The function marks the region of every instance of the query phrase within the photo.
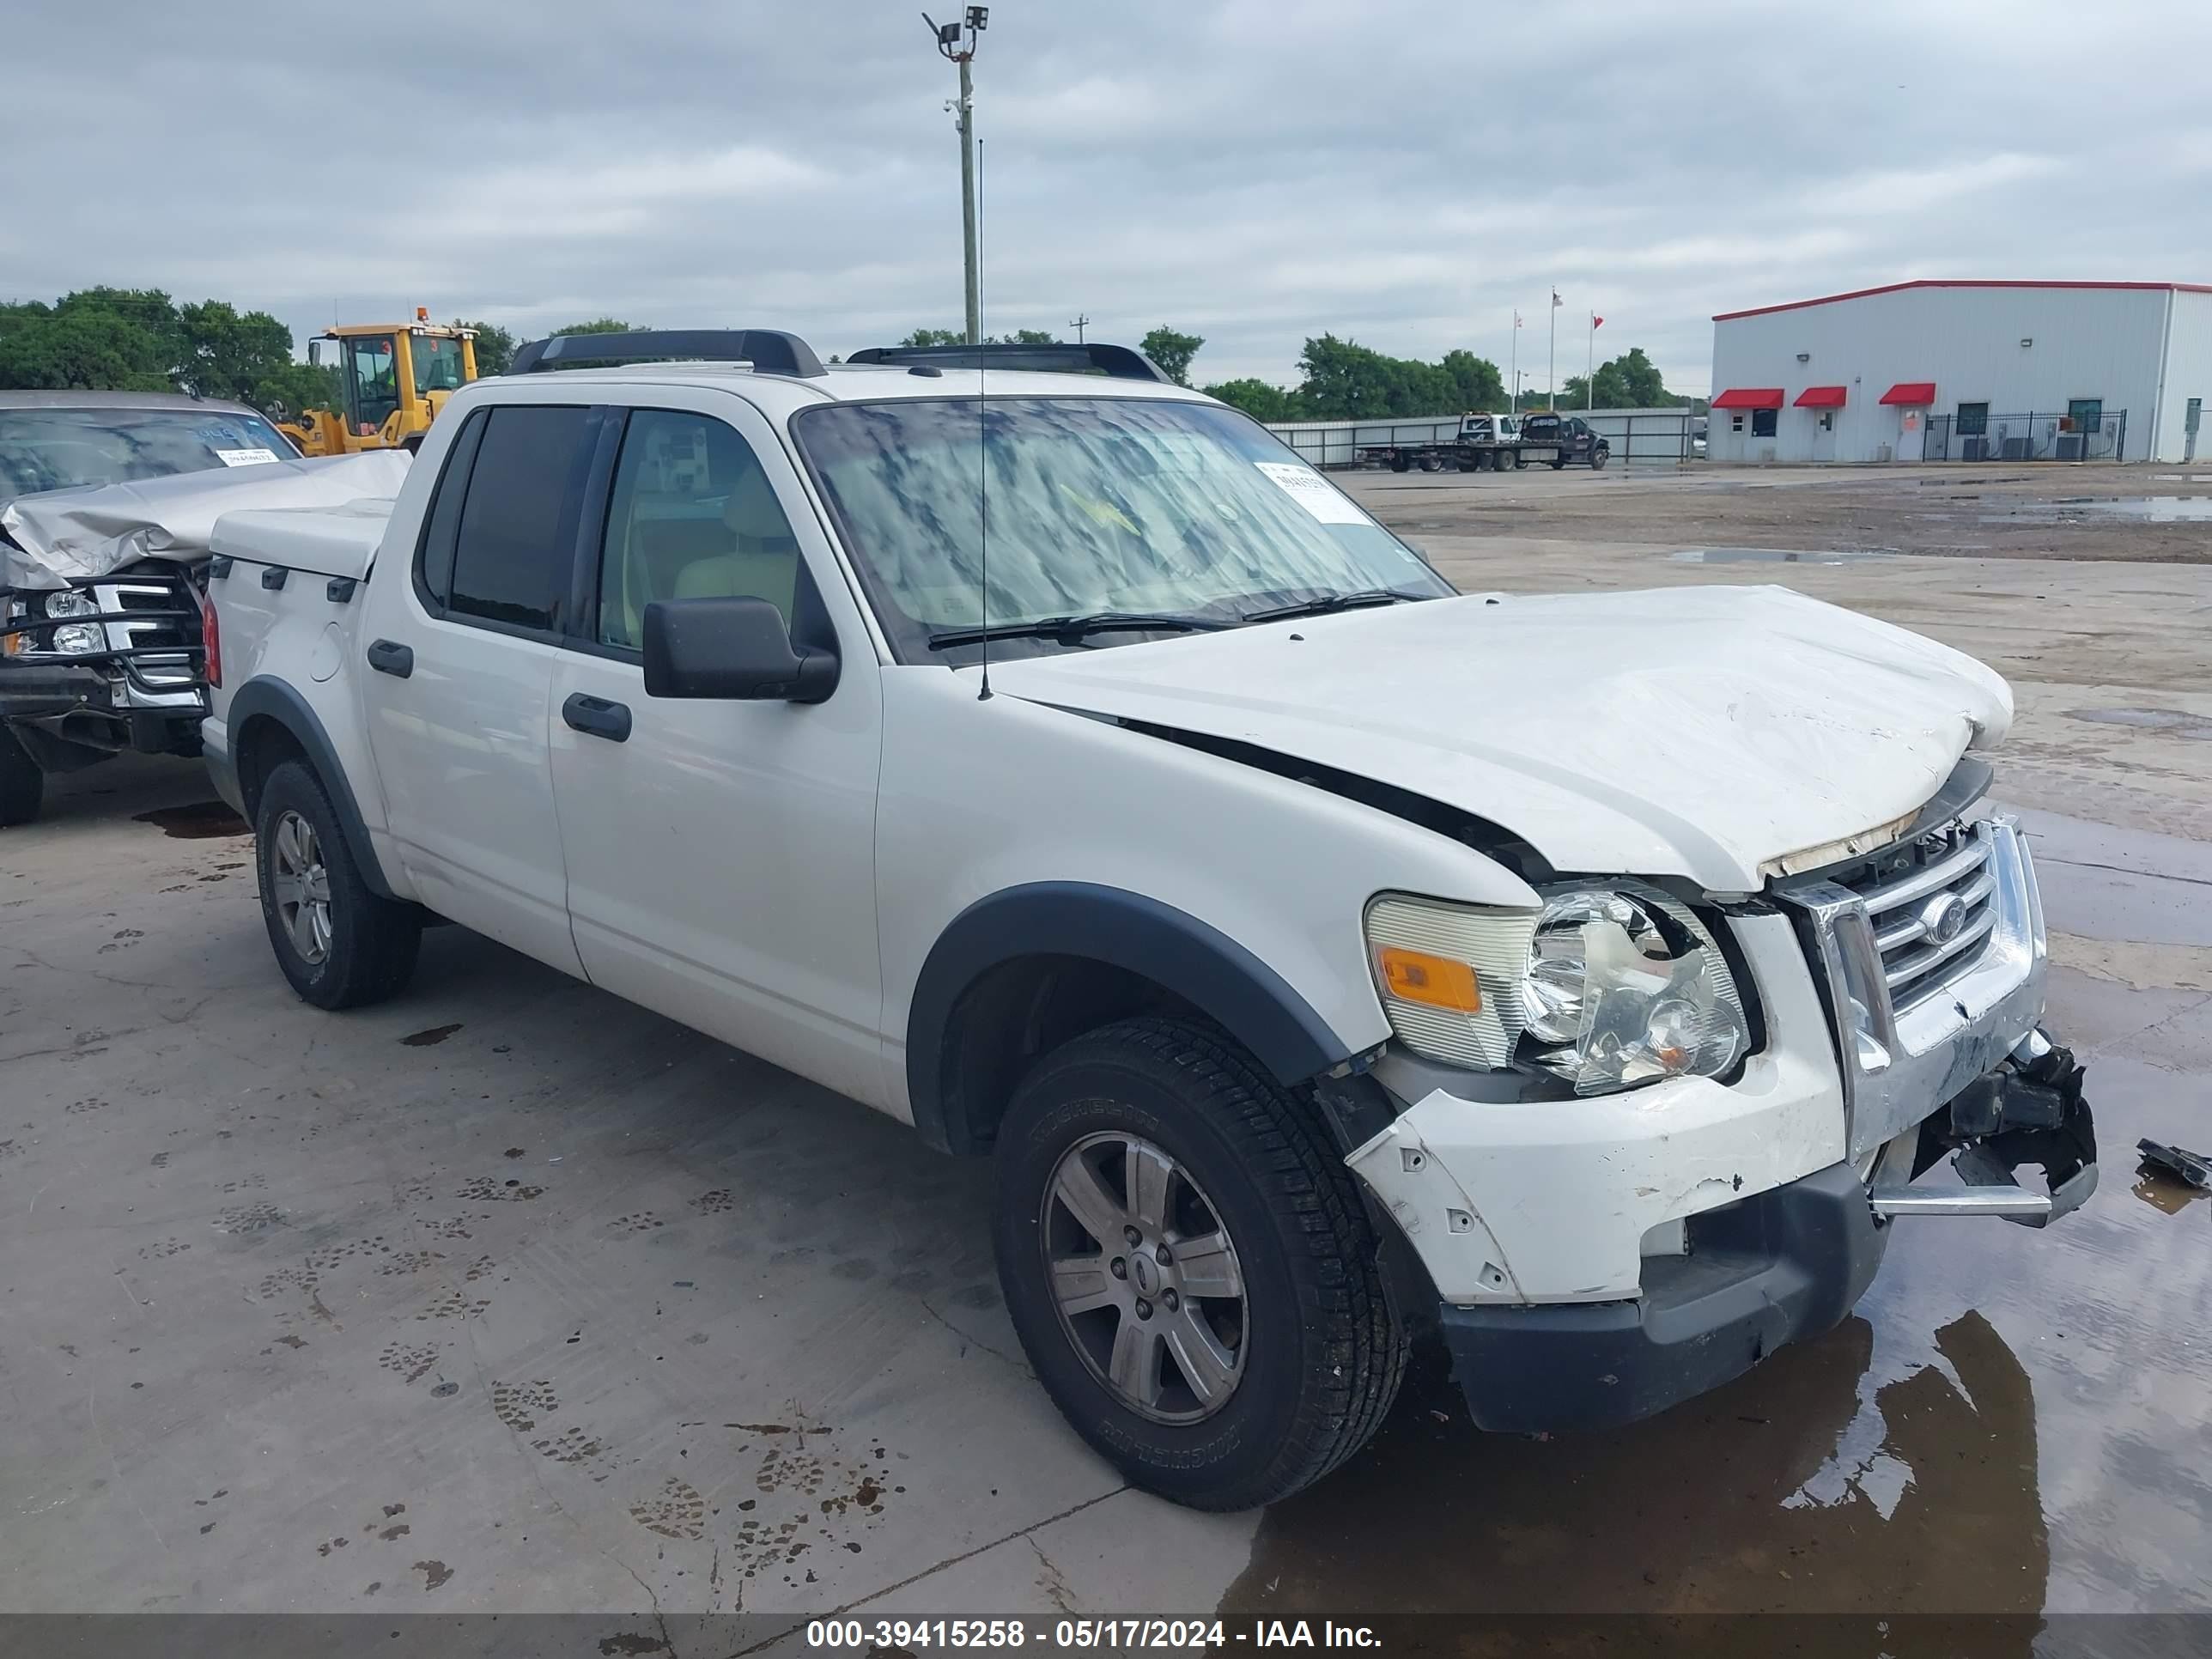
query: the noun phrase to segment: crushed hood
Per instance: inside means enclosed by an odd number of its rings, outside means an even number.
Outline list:
[[[1777,587],[1686,586],[1653,591],[1534,597],[1477,595],[993,665],[994,689],[1042,703],[1236,741],[1395,786],[1489,819],[1526,840],[1560,872],[1685,876],[1717,892],[1758,889],[1765,862],[1866,832],[1911,812],[1935,793],[1968,747],[1994,747],[2011,724],[2010,692],[1998,674],[1964,654],[1906,630]]]
[[[15,498],[0,511],[0,529],[12,545],[0,545],[0,586],[21,589],[51,589],[91,579],[149,557],[188,563],[208,556],[216,519],[242,509],[332,508],[358,499],[396,497],[412,459],[404,451],[380,450],[335,457],[289,459],[239,468],[219,468],[114,484],[40,493]]]

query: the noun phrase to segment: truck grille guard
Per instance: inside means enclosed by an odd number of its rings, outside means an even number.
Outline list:
[[[1796,923],[1828,1013],[1843,1085],[1848,1159],[1870,1175],[1869,1201],[1876,1214],[1992,1214],[2038,1227],[2078,1207],[2096,1187],[2094,1138],[2077,1065],[2039,1030],[2047,974],[2047,939],[2033,866],[2015,819],[2004,816],[1948,823],[1875,854],[1781,884],[1774,892]],[[1913,1179],[1950,1152],[1963,1186],[1918,1188]],[[2049,1195],[2020,1187],[2011,1170],[2031,1161],[2046,1169]]]
[[[9,661],[52,666],[112,666],[119,670],[137,693],[169,700],[182,693],[197,698],[204,683],[204,652],[198,611],[198,590],[184,572],[134,572],[75,581],[70,586],[92,594],[95,613],[58,619],[40,617],[10,617],[0,612],[0,669]],[[45,642],[57,626],[97,623],[102,629],[104,646],[90,652],[61,652]],[[18,590],[6,596],[33,602],[36,594]]]

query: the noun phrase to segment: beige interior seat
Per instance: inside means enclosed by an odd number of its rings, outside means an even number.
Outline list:
[[[750,454],[721,473],[728,483],[722,512],[716,517],[678,516],[699,498],[687,494],[637,493],[629,505],[621,584],[623,633],[609,641],[635,645],[642,637],[642,610],[651,601],[714,597],[752,597],[769,600],[789,623],[794,596],[799,555],[797,542],[764,473]]]

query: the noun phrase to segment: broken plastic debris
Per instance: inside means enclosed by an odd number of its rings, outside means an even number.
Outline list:
[[[2144,1139],[2137,1143],[2142,1162],[2198,1189],[2212,1191],[2212,1160],[2202,1154]]]

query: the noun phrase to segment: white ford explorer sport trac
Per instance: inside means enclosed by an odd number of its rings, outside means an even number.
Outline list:
[[[1500,1431],[1565,1430],[1656,1413],[1840,1321],[1870,1282],[1896,1221],[1922,1212],[2043,1223],[2079,1205],[2096,1179],[2092,1126],[2073,1057],[2041,1030],[2047,954],[2034,875],[2020,831],[1980,805],[2012,710],[2001,678],[1953,649],[1776,587],[1709,587],[1560,597],[1456,596],[1419,556],[1256,424],[1117,347],[877,349],[831,367],[787,333],[575,337],[525,348],[515,373],[457,392],[394,501],[341,511],[235,514],[216,528],[204,750],[221,792],[252,821],[270,943],[305,1000],[336,1010],[399,993],[426,920],[447,918],[911,1123],[929,1147],[995,1159],[997,1263],[1009,1312],[1042,1382],[1076,1431],[1141,1486],[1210,1509],[1268,1503],[1327,1474],[1376,1429],[1398,1388],[1410,1332],[1439,1330],[1477,1423]]]

